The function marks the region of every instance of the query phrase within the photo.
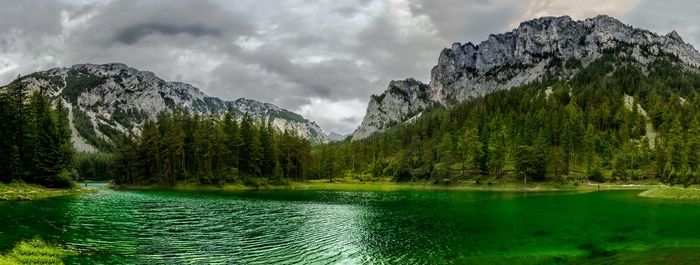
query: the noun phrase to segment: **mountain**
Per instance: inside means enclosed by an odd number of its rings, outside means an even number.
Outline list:
[[[97,65],[93,64],[80,64],[69,67],[56,68],[31,74],[23,77],[22,82],[31,90],[43,89],[54,97],[60,97],[64,104],[69,105],[71,122],[75,146],[80,150],[108,149],[113,147],[122,136],[139,133],[139,127],[147,118],[155,119],[158,113],[178,108],[203,115],[221,115],[231,108],[240,119],[246,112],[259,122],[270,122],[276,129],[293,131],[315,143],[325,143],[331,140],[316,123],[308,120],[298,114],[271,104],[243,98],[232,101],[228,101],[208,96],[194,86],[179,82],[166,82],[151,72],[138,70],[119,63]]]
[[[371,96],[365,116],[360,126],[353,134],[353,140],[364,139],[375,133],[416,117],[425,111],[436,106],[447,106],[496,91],[507,89],[547,78],[553,78],[563,80],[571,77],[581,69],[607,54],[628,58],[643,66],[660,56],[673,56],[686,66],[696,67],[700,65],[700,53],[686,42],[674,31],[663,36],[625,24],[612,17],[601,15],[581,21],[572,20],[569,16],[555,17],[545,17],[523,22],[517,28],[510,32],[492,35],[477,45],[456,43],[441,52],[436,66],[432,68],[430,81],[427,85],[411,78],[400,81],[391,81],[387,90],[380,95]]]
[[[341,141],[347,138],[350,134],[341,134],[334,132],[332,132],[328,134],[329,139],[334,142],[337,141]]]

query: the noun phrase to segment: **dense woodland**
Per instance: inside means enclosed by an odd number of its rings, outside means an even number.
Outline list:
[[[117,183],[136,184],[173,184],[177,182],[186,182],[206,184],[242,183],[255,186],[267,183],[282,183],[288,180],[303,180],[308,171],[311,148],[308,141],[289,131],[279,132],[269,124],[257,124],[246,114],[239,123],[231,110],[222,117],[203,117],[182,111],[174,111],[174,113],[161,113],[155,121],[146,120],[139,138],[134,139],[133,143],[122,146],[117,152],[115,160],[116,170],[115,179]]]
[[[73,163],[73,157],[74,151],[72,143],[68,115],[68,111],[60,101],[52,99],[46,95],[45,91],[35,91],[31,93],[22,83],[19,78],[0,92],[0,157],[0,182],[20,181],[36,183],[54,187],[66,187],[71,185],[71,180],[75,174]]]
[[[347,176],[364,179],[390,177],[397,181],[419,180],[450,181],[462,178],[481,180],[494,178],[522,181],[560,181],[589,179],[595,181],[656,179],[671,183],[692,184],[700,180],[700,87],[700,76],[695,69],[684,69],[673,56],[649,63],[645,69],[627,59],[608,54],[580,71],[570,80],[551,79],[487,95],[447,108],[438,108],[426,113],[414,122],[401,125],[362,141],[345,141],[318,148],[315,155],[319,176]]]

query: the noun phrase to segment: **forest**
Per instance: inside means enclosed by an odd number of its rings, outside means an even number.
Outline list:
[[[164,112],[158,115],[156,121],[146,120],[140,136],[133,139],[132,143],[120,147],[114,158],[114,179],[117,184],[173,184],[180,182],[221,185],[227,183],[239,183],[250,186],[256,186],[264,184],[280,184],[290,180],[303,180],[309,169],[311,147],[310,142],[289,131],[281,132],[273,128],[271,124],[255,123],[250,116],[246,115],[239,122],[231,110],[222,117],[204,117],[177,110],[172,113]]]
[[[72,144],[69,111],[59,99],[50,97],[44,90],[31,92],[19,77],[0,92],[0,153],[8,155],[0,159],[0,182],[22,182],[39,184],[50,187],[71,187],[75,181],[94,180],[114,180],[115,184],[166,184],[171,185],[177,182],[208,184],[238,183],[251,186],[283,183],[290,180],[302,180],[308,174],[311,156],[310,142],[298,136],[295,132],[274,130],[271,124],[256,123],[248,114],[238,120],[231,111],[220,117],[194,115],[181,110],[160,113],[155,120],[146,120],[141,128],[141,133],[124,139],[112,152],[76,152]],[[76,127],[91,127],[84,124],[76,124]]]
[[[0,182],[6,182],[19,181],[36,183],[51,187],[69,187],[76,174],[73,158],[75,153],[71,139],[71,132],[69,124],[68,110],[61,101],[52,99],[42,90],[31,92],[22,84],[21,78],[0,91],[0,153],[2,157],[0,161]]]
[[[352,176],[363,179],[387,177],[397,181],[429,180],[438,182],[465,179],[485,180],[490,179],[522,181],[633,181],[658,180],[669,183],[689,185],[700,181],[700,96],[697,89],[700,85],[700,74],[681,65],[677,58],[670,56],[651,62],[644,68],[630,59],[607,54],[581,70],[568,81],[550,78],[506,91],[497,92],[446,108],[437,108],[427,112],[413,122],[400,125],[361,141],[345,141],[317,148],[321,176]]]
[[[160,113],[155,119],[145,120],[138,133],[130,136],[108,153],[75,152],[70,141],[69,111],[62,102],[47,96],[45,91],[28,92],[19,78],[0,94],[0,151],[9,158],[0,160],[0,176],[3,182],[22,181],[54,186],[68,186],[71,180],[109,179],[118,184],[158,184],[173,185],[180,182],[219,185],[230,183],[256,186],[314,179],[348,179],[364,181],[417,181],[448,182],[465,180],[488,181],[492,180],[526,182],[531,181],[662,181],[668,183],[690,185],[700,182],[700,105],[700,73],[683,65],[674,56],[667,56],[643,66],[629,58],[607,54],[600,59],[584,67],[569,79],[545,78],[537,82],[493,93],[450,106],[431,109],[412,122],[399,125],[360,141],[349,140],[315,146],[293,132],[276,130],[270,123],[255,122],[250,116],[236,117],[231,110],[223,116],[203,116],[179,110]]]

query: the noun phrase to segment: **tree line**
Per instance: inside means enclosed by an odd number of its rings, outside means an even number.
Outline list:
[[[595,181],[655,179],[671,183],[691,184],[700,182],[700,78],[696,69],[687,69],[673,56],[650,62],[644,67],[630,59],[607,54],[599,60],[592,63],[567,80],[548,78],[523,86],[497,92],[446,108],[437,108],[426,112],[412,123],[405,123],[361,141],[344,141],[317,148],[314,152],[314,176],[327,178],[342,177],[365,179],[391,179],[397,181],[419,180],[450,181],[456,179],[516,179],[520,181],[558,181],[590,179]]]
[[[4,154],[0,162],[0,182],[21,181],[55,187],[68,187],[76,180],[113,180],[118,184],[173,184],[177,182],[189,182],[207,184],[241,183],[247,185],[262,185],[266,183],[283,183],[289,180],[302,180],[308,178],[311,161],[311,143],[292,131],[278,131],[269,123],[257,123],[246,113],[239,120],[231,109],[223,116],[203,116],[180,110],[162,112],[153,120],[146,120],[140,128],[140,133],[124,139],[110,152],[75,152],[71,139],[70,114],[60,97],[53,98],[43,89],[31,92],[23,83],[23,78],[19,77],[9,85],[0,89],[0,153]]]
[[[74,174],[73,159],[74,150],[71,140],[71,132],[69,124],[68,110],[59,99],[52,99],[45,90],[30,91],[23,83],[19,77],[8,86],[0,88],[0,153],[2,157],[0,161],[0,182],[22,181],[41,184],[54,187],[69,187]]]
[[[257,123],[246,113],[239,122],[231,110],[221,117],[205,117],[179,110],[160,113],[155,120],[146,120],[141,129],[141,134],[116,152],[115,160],[117,173],[115,181],[119,184],[174,184],[178,182],[188,182],[206,184],[243,183],[247,185],[255,185],[305,179],[310,162],[310,142],[291,131],[281,132],[273,128],[270,123]]]
[[[458,179],[514,179],[520,181],[564,181],[589,179],[595,181],[659,180],[670,183],[694,184],[700,182],[700,76],[697,70],[685,67],[673,56],[649,62],[643,66],[629,58],[606,54],[568,79],[545,78],[537,82],[476,98],[456,105],[429,110],[411,123],[404,123],[360,141],[344,141],[312,147],[309,142],[291,131],[277,131],[268,123],[257,123],[248,115],[238,118],[232,110],[221,116],[203,116],[180,110],[160,113],[154,120],[146,120],[139,129],[140,133],[125,140],[110,154],[74,153],[70,139],[69,110],[42,90],[30,93],[19,78],[0,91],[0,151],[8,158],[0,160],[0,180],[4,182],[19,180],[56,186],[69,185],[71,178],[113,178],[117,184],[173,184],[179,182],[208,184],[239,183],[257,185],[315,178],[406,181],[415,180],[450,181]]]

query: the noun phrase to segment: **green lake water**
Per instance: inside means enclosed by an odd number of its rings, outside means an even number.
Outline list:
[[[364,192],[277,190],[226,192],[120,191],[102,189],[92,194],[27,202],[0,202],[0,251],[6,251],[19,241],[39,236],[48,241],[77,250],[80,254],[67,259],[68,264],[510,264],[700,264],[700,203],[656,200],[637,197],[638,192],[530,193],[431,191]]]

